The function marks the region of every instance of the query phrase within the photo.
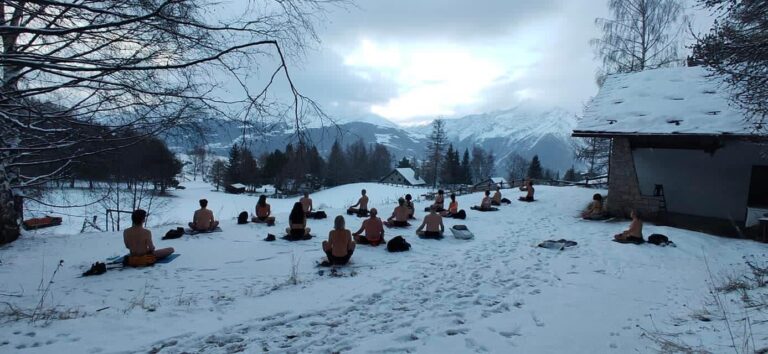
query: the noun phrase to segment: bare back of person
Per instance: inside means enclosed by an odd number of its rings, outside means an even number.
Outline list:
[[[361,210],[368,210],[368,205],[369,199],[367,195],[363,195],[358,202],[360,211]]]
[[[333,230],[329,232],[329,238],[328,243],[331,249],[330,252],[333,256],[338,257],[343,257],[347,255],[351,247],[351,243],[352,239],[350,230]]]
[[[365,234],[366,238],[371,241],[376,241],[381,239],[384,231],[383,223],[380,218],[376,217],[377,218],[372,218],[366,219],[363,223],[363,227]]]
[[[124,230],[124,241],[126,248],[128,248],[131,256],[143,256],[152,253],[154,250],[154,246],[152,242],[150,231],[140,226],[133,226]]]
[[[442,218],[440,215],[435,213],[436,214],[428,214],[424,219],[425,230],[428,232],[441,232]]]
[[[402,205],[395,208],[394,211],[393,216],[395,221],[407,222],[409,218],[410,212],[410,211],[406,206]]]
[[[204,208],[196,210],[193,217],[193,221],[192,225],[194,229],[203,231],[204,230],[211,230],[217,227],[218,223],[214,220],[214,216],[211,210]]]
[[[301,202],[303,210],[305,213],[309,213],[311,212],[313,208],[312,199],[308,197],[304,197],[300,199],[300,204]]]

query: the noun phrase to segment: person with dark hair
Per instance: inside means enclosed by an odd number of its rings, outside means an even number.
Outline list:
[[[490,191],[486,190],[483,198],[480,205],[478,206],[473,206],[470,208],[474,210],[485,211],[490,211],[495,209],[497,208],[492,208],[492,201],[490,197]]]
[[[302,204],[303,210],[304,212],[307,217],[311,217],[313,215],[312,210],[313,212],[313,204],[312,200],[309,196],[309,192],[304,192],[302,198],[298,201]]]
[[[303,240],[311,238],[310,233],[311,229],[307,227],[307,218],[303,211],[302,204],[298,202],[296,202],[293,207],[289,216],[289,226],[290,227],[286,228],[287,238],[290,240]]]
[[[593,195],[593,201],[591,202],[586,210],[582,212],[582,218],[590,220],[597,220],[605,218],[605,213],[603,209],[603,199],[601,194],[597,193]]]
[[[448,217],[453,217],[459,213],[459,208],[455,193],[452,193],[450,196],[451,201],[450,201],[448,210],[446,210],[440,213],[441,216]]]
[[[410,210],[409,219],[415,219],[415,209],[414,205],[412,201],[412,195],[410,194],[406,194],[405,197],[406,203],[406,207]]]
[[[416,231],[416,233],[420,238],[424,238],[439,239],[443,237],[444,230],[444,226],[443,221],[441,215],[437,213],[437,206],[433,204],[430,208],[430,213],[424,217],[424,219],[422,223]]]
[[[355,214],[360,217],[363,216],[368,216],[368,205],[369,199],[367,193],[364,188],[361,192],[361,196],[358,201],[355,205],[351,206],[347,209],[347,215],[351,215]]]
[[[370,211],[370,217],[362,222],[360,229],[353,234],[354,241],[359,244],[368,244],[373,246],[377,246],[380,244],[385,243],[384,236],[384,229],[382,220],[377,217],[377,209],[373,207]],[[360,235],[364,230],[365,236]]]
[[[131,214],[132,226],[126,229],[123,234],[125,247],[131,250],[129,254],[124,260],[125,264],[131,266],[146,266],[154,264],[157,260],[162,259],[174,253],[174,249],[170,247],[161,249],[156,249],[152,241],[151,231],[143,227],[147,214],[145,210],[137,209]]]
[[[621,233],[614,236],[615,241],[623,242],[642,243],[644,242],[642,230],[643,226],[642,221],[639,214],[636,210],[631,210],[630,215],[632,219],[629,228]]]
[[[534,201],[534,194],[535,190],[533,186],[533,182],[530,178],[525,181],[527,195],[519,198],[520,201],[530,202]]]
[[[338,215],[334,221],[334,228],[329,233],[329,237],[327,241],[323,241],[322,248],[328,258],[327,262],[324,262],[324,265],[344,265],[348,263],[355,249],[355,243],[352,239],[351,232],[345,228],[345,221],[343,215]]]
[[[193,218],[193,222],[189,223],[190,228],[196,231],[205,232],[212,231],[218,227],[219,222],[214,219],[214,216],[211,210],[207,209],[208,202],[206,199],[202,199],[198,202],[201,208],[195,211]]]
[[[267,202],[267,195],[260,195],[255,208],[255,214],[252,218],[252,222],[257,223],[265,223],[269,226],[273,226],[275,223],[275,217],[271,216],[271,206]]]
[[[438,190],[438,191],[433,204],[434,207],[437,212],[441,212],[445,210],[444,207],[444,191],[442,189]],[[431,211],[431,207],[430,210],[427,211]]]
[[[408,219],[410,211],[405,205],[405,199],[399,197],[398,202],[398,206],[394,210],[391,216],[385,223],[386,226],[391,227],[405,227],[410,226],[408,223]]]

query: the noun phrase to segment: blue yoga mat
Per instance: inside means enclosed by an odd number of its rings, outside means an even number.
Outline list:
[[[169,256],[159,260],[157,260],[155,264],[166,264],[172,262],[172,261],[180,256],[180,254],[176,253],[170,255]],[[115,257],[107,258],[107,264],[122,264],[126,256],[117,256]]]

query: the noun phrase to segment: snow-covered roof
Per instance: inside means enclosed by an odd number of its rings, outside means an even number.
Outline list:
[[[247,187],[246,185],[240,183],[237,183],[229,185],[234,188],[241,189],[243,189]]]
[[[720,78],[712,77],[704,67],[675,67],[657,69],[634,73],[609,75],[599,92],[586,109],[583,117],[574,130],[574,135],[662,135],[673,134],[696,135],[753,135],[757,133],[756,126],[746,120],[744,112],[729,103],[729,89]]]
[[[395,170],[407,180],[409,184],[414,185],[422,185],[426,184],[424,180],[423,180],[419,177],[417,177],[415,171],[411,168],[398,168]]]

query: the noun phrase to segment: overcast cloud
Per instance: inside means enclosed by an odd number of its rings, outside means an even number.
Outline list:
[[[455,0],[357,0],[352,6],[331,9],[317,29],[322,42],[298,62],[294,63],[293,76],[303,92],[318,101],[331,116],[347,119],[375,114],[401,124],[411,124],[427,121],[439,116],[448,118],[514,107],[521,103],[560,107],[577,112],[597,90],[594,77],[600,62],[595,59],[589,40],[599,35],[593,19],[608,16],[607,0],[487,0],[477,1]]]

